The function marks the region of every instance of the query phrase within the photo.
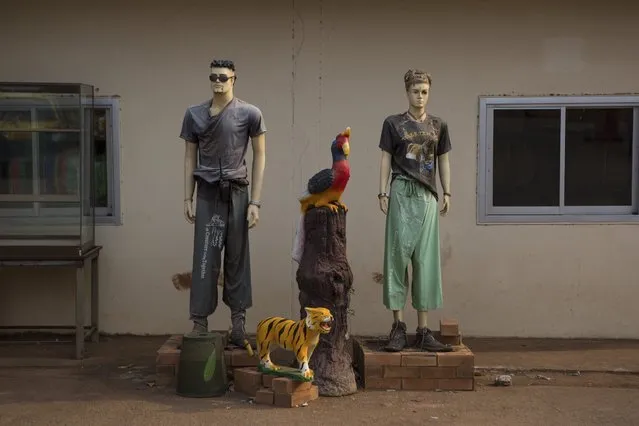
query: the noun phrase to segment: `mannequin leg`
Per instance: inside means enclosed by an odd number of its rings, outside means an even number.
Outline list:
[[[389,337],[389,341],[385,349],[392,352],[400,351],[407,345],[406,326],[403,320],[403,312],[408,292],[408,267],[410,260],[410,255],[413,251],[417,238],[415,230],[420,228],[421,220],[411,209],[411,204],[405,201],[413,193],[410,182],[400,178],[396,178],[391,185],[391,192],[386,220],[384,262],[383,302],[386,308],[393,311],[394,320]]]
[[[424,204],[424,219],[422,228],[419,233],[420,237],[412,257],[413,270],[412,293],[412,305],[418,312],[418,324],[415,345],[422,350],[434,352],[447,352],[452,351],[452,347],[443,344],[435,339],[430,329],[427,328],[427,311],[440,307],[442,303],[442,291],[439,238],[438,205],[433,195],[425,191],[422,198]]]
[[[418,323],[418,327],[419,329],[423,329],[427,327],[427,316],[428,312],[426,311],[418,311],[417,314]]]
[[[200,332],[208,332],[208,317],[216,310],[218,303],[218,296],[217,283],[220,272],[227,211],[219,193],[213,185],[198,183],[198,196],[196,208],[192,280],[192,284],[190,292],[190,318],[194,324],[193,331]]]
[[[385,348],[386,351],[394,352],[401,351],[408,343],[406,333],[406,324],[404,323],[403,310],[399,309],[395,309],[393,312],[393,319],[394,319],[389,339],[389,342]],[[408,286],[408,269],[406,269],[404,281],[407,288]]]
[[[249,243],[247,213],[249,199],[248,192],[248,187],[241,187],[231,183],[230,192],[229,208],[225,246],[224,266],[225,280],[222,297],[223,301],[231,309],[231,317],[232,327],[229,342],[240,347],[244,347],[246,310],[252,306],[251,269],[250,264]]]
[[[394,310],[393,313],[394,321],[404,322],[403,321],[403,311],[401,310]]]

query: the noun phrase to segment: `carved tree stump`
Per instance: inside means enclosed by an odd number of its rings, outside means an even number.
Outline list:
[[[343,396],[353,394],[358,390],[352,365],[352,360],[346,349],[346,336],[348,328],[348,313],[353,276],[346,254],[346,213],[342,208],[336,213],[325,207],[309,209],[304,218],[304,249],[296,275],[299,291],[302,319],[306,316],[305,307],[325,307],[331,310],[334,320],[331,332],[320,336],[320,341],[310,360],[310,366],[315,376],[314,382],[318,387],[321,396]]]

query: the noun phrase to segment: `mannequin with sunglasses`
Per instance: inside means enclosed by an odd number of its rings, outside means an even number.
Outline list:
[[[252,306],[251,276],[248,231],[258,224],[263,175],[265,166],[265,123],[259,108],[235,97],[233,89],[237,79],[234,62],[227,60],[213,60],[210,65],[210,81],[212,97],[200,104],[191,106],[186,110],[180,135],[185,142],[184,170],[185,174],[184,214],[188,223],[195,223],[194,247],[190,296],[190,318],[195,332],[208,332],[208,316],[214,313],[218,305],[217,281],[222,269],[224,275],[222,300],[230,308],[232,325],[230,343],[244,348],[246,310]],[[253,152],[250,192],[247,167],[245,158],[250,140]],[[197,198],[195,212],[193,208],[194,190]],[[222,266],[222,251],[224,251],[224,262]]]
[[[453,348],[436,340],[427,324],[427,312],[442,305],[442,291],[439,238],[437,172],[442,186],[443,204],[440,214],[447,214],[450,204],[450,168],[448,154],[452,147],[446,121],[426,111],[432,79],[430,75],[420,70],[409,70],[403,76],[408,105],[408,111],[388,116],[383,122],[379,145],[381,150],[379,200],[381,210],[386,216],[384,264],[383,302],[387,309],[392,310],[394,318],[386,350],[390,352],[400,352],[407,344],[406,325],[403,320],[403,311],[409,285],[411,285],[412,306],[417,312],[418,325],[415,345],[418,349],[433,352],[451,352]],[[408,282],[408,264],[412,264],[412,283]],[[390,176],[390,195],[386,192]]]

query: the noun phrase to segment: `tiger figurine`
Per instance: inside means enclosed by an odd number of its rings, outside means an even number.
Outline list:
[[[270,358],[270,353],[277,347],[294,352],[303,378],[311,379],[314,373],[309,367],[309,361],[319,341],[320,334],[326,334],[330,332],[334,318],[328,309],[321,307],[312,308],[306,307],[307,316],[303,319],[297,321],[280,317],[271,317],[264,319],[258,323],[256,336],[257,350],[261,368],[266,370],[279,371],[281,367],[274,365]]]

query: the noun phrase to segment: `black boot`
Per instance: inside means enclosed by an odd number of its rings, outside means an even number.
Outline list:
[[[231,316],[232,328],[230,336],[230,343],[236,346],[244,348],[245,346],[244,342],[246,338],[245,327],[245,310],[238,310],[236,311],[232,311]]]
[[[444,344],[436,340],[432,334],[431,330],[427,328],[421,328],[417,327],[416,334],[415,347],[423,351],[436,352],[450,352],[454,350],[450,345]]]
[[[406,347],[407,343],[406,330],[406,323],[399,321],[394,321],[389,338],[389,341],[385,348],[386,351],[393,352],[398,352],[402,350]]]
[[[208,319],[205,317],[192,317],[193,325],[193,327],[192,332],[197,333],[207,333],[208,331]]]

